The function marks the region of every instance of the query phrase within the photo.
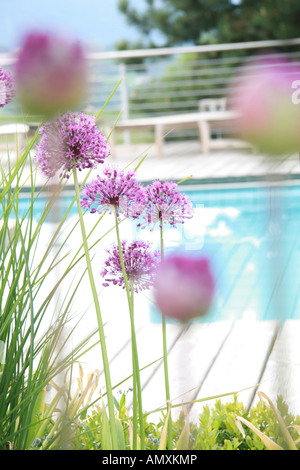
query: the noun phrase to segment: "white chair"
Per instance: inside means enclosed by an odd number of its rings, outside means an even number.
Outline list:
[[[207,99],[201,99],[199,102],[199,111],[202,112],[211,112],[226,111],[227,102],[226,98],[209,98]],[[224,132],[221,131],[224,131],[227,127],[227,125],[223,122],[214,122],[216,123],[212,123],[211,127],[212,129],[213,127],[215,136],[219,139],[223,137]]]
[[[226,109],[227,102],[226,98],[210,99],[211,98],[207,99],[201,99],[199,102],[199,110],[200,112],[221,111],[225,111]]]

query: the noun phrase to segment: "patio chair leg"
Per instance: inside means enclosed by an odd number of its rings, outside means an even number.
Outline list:
[[[210,127],[208,122],[206,121],[199,121],[198,124],[199,136],[202,147],[204,153],[209,153],[210,151]]]
[[[157,155],[160,159],[162,157],[163,151],[163,126],[159,124],[155,126],[155,142],[157,151]]]

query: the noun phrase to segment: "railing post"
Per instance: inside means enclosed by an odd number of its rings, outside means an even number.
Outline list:
[[[126,66],[125,62],[120,62],[119,67],[119,72],[122,79],[120,86],[121,98],[121,107],[122,115],[123,119],[129,119],[129,106],[128,93],[126,77]],[[124,131],[124,143],[128,145],[130,144],[130,132],[128,131]]]

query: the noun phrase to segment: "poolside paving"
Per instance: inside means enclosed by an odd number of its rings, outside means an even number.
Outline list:
[[[190,177],[190,181],[196,181],[203,184],[240,183],[260,181],[282,178],[295,181],[300,179],[300,161],[298,153],[277,158],[272,158],[255,152],[250,149],[225,148],[217,150],[213,150],[207,154],[203,153],[200,142],[195,141],[185,141],[174,143],[165,143],[162,158],[157,157],[155,147],[150,142],[136,145],[129,145],[121,144],[116,146],[114,160],[110,157],[106,160],[105,165],[115,165],[121,168],[129,166],[133,168],[145,157],[137,172],[137,178],[141,181],[150,181],[157,178],[162,179],[171,179],[178,181]],[[3,166],[7,158],[6,152],[0,149],[0,159]],[[46,180],[37,173],[37,186],[43,186]],[[85,177],[85,172],[81,172],[81,179]],[[10,157],[15,158],[13,149]],[[31,181],[27,181],[24,186],[29,185]],[[101,165],[97,171],[101,172]]]
[[[180,180],[190,176],[203,184],[254,181],[272,177],[281,176],[294,179],[300,178],[300,163],[298,154],[289,155],[279,158],[272,158],[246,149],[226,148],[212,151],[208,154],[203,153],[200,142],[195,141],[191,142],[183,142],[172,144],[165,144],[163,158],[158,158],[155,152],[155,148],[144,144],[132,146],[121,145],[117,146],[114,163],[120,166],[130,164],[136,157],[148,155],[138,170],[138,178],[142,181],[148,181],[156,178]]]

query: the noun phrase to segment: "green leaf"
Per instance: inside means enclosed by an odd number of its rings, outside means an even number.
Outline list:
[[[270,438],[260,431],[250,422],[244,418],[242,417],[237,417],[236,419],[236,423],[238,428],[245,438],[245,434],[242,425],[239,423],[241,422],[243,423],[256,434],[258,435],[268,450],[285,450],[275,442],[270,439]]]
[[[294,442],[282,417],[270,399],[267,395],[260,391],[257,393],[260,399],[260,400],[265,399],[268,403],[277,419],[284,438],[290,450],[297,450],[296,444]]]
[[[115,92],[122,81],[122,79],[120,79],[116,86],[115,86],[113,90],[109,96],[100,110],[96,116],[95,120],[97,121],[100,117],[104,109],[108,103]]]
[[[126,397],[124,392],[120,400],[120,406],[121,410],[124,408],[125,404]]]
[[[115,421],[116,423],[117,440],[118,444],[118,450],[125,450],[126,446],[125,443],[124,432],[123,427],[121,422],[117,417]]]
[[[179,437],[176,445],[176,449],[179,450],[188,450],[189,446],[189,442],[190,430],[188,413],[186,409],[187,408],[183,408],[183,411],[185,415],[185,423],[181,433]]]
[[[102,450],[112,450],[112,444],[110,426],[106,411],[106,409],[104,404],[103,402],[101,417],[101,434]]]
[[[168,428],[168,424],[170,416],[171,410],[171,406],[170,406],[166,417],[164,425],[162,431],[160,441],[159,450],[165,450],[166,448],[167,442]]]
[[[26,448],[29,449],[36,438],[40,438],[43,436],[38,436],[37,433],[39,429],[41,421],[42,421],[45,407],[45,390],[42,390],[37,396],[35,402],[31,415],[30,426],[26,442]]]
[[[116,408],[119,413],[121,408],[119,403],[115,396],[113,396],[113,400]]]

